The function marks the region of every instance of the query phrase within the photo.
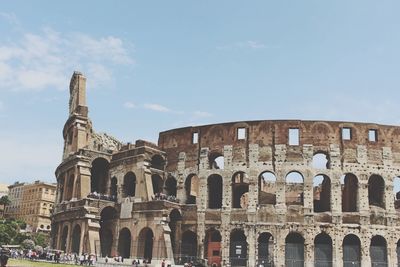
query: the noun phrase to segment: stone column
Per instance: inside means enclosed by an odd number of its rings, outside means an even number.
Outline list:
[[[286,231],[278,230],[277,233],[276,237],[274,237],[275,246],[274,261],[276,267],[285,267],[285,243]]]
[[[304,253],[305,267],[313,267],[314,265],[314,245],[312,232],[305,232],[304,235],[305,240],[304,241]]]
[[[362,237],[361,235],[361,266],[371,266],[370,253],[369,254],[370,246],[370,238],[367,237],[363,235]],[[362,230],[361,232],[363,232]]]
[[[250,227],[245,233],[247,237],[246,239],[248,248],[248,256],[247,254],[248,260],[248,265],[249,267],[256,266],[256,244],[257,242],[255,236],[256,230],[254,225],[252,226],[250,226]]]
[[[222,263],[225,262],[225,264],[229,263],[230,262],[229,258],[230,240],[230,233],[228,229],[220,229],[221,231],[222,238],[221,242],[221,246],[222,254],[221,252],[222,259]],[[226,266],[228,265],[224,265]]]

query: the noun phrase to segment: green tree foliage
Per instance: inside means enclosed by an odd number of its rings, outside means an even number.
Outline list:
[[[10,219],[6,219],[4,220],[0,220],[0,246],[2,245],[11,244],[16,245],[21,244],[22,241],[30,238],[27,234],[23,233],[19,233],[22,228],[22,227],[26,227],[26,225],[23,221],[19,220]]]
[[[24,249],[34,249],[35,245],[34,241],[30,239],[28,239],[24,240],[21,244],[21,247]]]
[[[0,205],[2,205],[6,206],[11,204],[11,202],[8,196],[6,195],[5,195],[1,197],[0,200]]]
[[[39,233],[34,233],[32,236],[32,238],[35,243],[36,244],[42,247],[46,247],[49,246],[49,234],[41,233],[43,232],[37,232]]]

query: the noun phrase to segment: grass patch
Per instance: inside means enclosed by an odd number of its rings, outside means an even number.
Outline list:
[[[35,261],[23,260],[9,259],[7,266],[10,267],[55,267],[53,266],[62,267],[69,267],[74,266],[69,264],[64,264],[60,263],[60,264],[45,262]]]

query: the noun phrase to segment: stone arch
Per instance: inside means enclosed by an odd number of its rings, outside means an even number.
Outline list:
[[[222,207],[223,181],[222,183],[223,180],[221,176],[217,174],[213,174],[208,177],[207,181],[208,189],[208,208],[213,209],[219,209]]]
[[[399,266],[400,263],[400,238],[396,244],[396,248],[397,260]]]
[[[258,245],[258,254],[257,266],[261,265],[264,266],[273,266],[274,242],[272,234],[268,232],[264,232],[259,234],[257,241]]]
[[[197,257],[197,235],[193,231],[187,230],[182,234],[181,247],[181,254],[183,258],[183,262],[186,262],[195,261]]]
[[[160,175],[156,174],[151,175],[152,181],[153,190],[154,194],[159,194],[163,192],[163,181]]]
[[[344,266],[353,266],[352,263],[355,266],[361,266],[361,243],[359,237],[353,234],[349,234],[344,237],[343,242],[343,262]]]
[[[314,177],[313,182],[313,202],[314,212],[323,212],[330,211],[331,209],[331,183],[330,178],[326,175],[318,175]]]
[[[286,236],[285,243],[285,262],[286,266],[304,266],[304,240],[303,236],[299,233],[295,232],[291,232]]]
[[[195,174],[191,174],[186,178],[185,182],[186,202],[186,204],[196,204],[196,200],[198,193],[199,183],[199,179],[197,175]]]
[[[355,175],[351,173],[348,173],[341,177],[342,197],[342,212],[357,212],[358,210],[358,188],[359,186],[358,179]]]
[[[169,196],[175,196],[176,198],[177,192],[177,181],[173,176],[169,176],[166,180],[165,182],[165,186],[166,194]]]
[[[290,171],[286,176],[285,195],[286,201],[286,205],[303,205],[304,201],[304,178],[302,174],[300,172],[296,171]]]
[[[333,255],[332,240],[330,236],[326,233],[325,234],[324,232],[317,235],[314,240],[314,266],[317,267],[331,267],[333,263]]]
[[[394,202],[394,207],[396,210],[400,210],[400,176],[397,176],[393,178],[393,188]]]
[[[318,169],[329,169],[330,167],[330,158],[328,153],[323,151],[316,151],[318,152],[314,153],[312,163],[313,168]]]
[[[230,237],[230,254],[231,266],[247,266],[248,257],[247,246],[247,239],[243,230],[241,229],[235,229],[231,232]]]
[[[130,258],[131,250],[131,239],[132,239],[130,230],[129,229],[125,227],[126,228],[121,229],[119,233],[118,244],[118,254],[124,258]]]
[[[249,189],[248,178],[247,174],[244,172],[240,171],[235,173],[232,177],[232,208],[247,208],[248,202],[248,193]]]
[[[116,219],[118,219],[118,214],[116,209],[110,206],[106,206],[108,207],[103,208],[101,212],[100,213],[100,228],[99,232],[100,238],[100,243],[101,253],[103,257],[107,256],[111,256],[113,240],[114,238],[113,230]]]
[[[368,183],[368,195],[369,205],[385,208],[385,200],[384,202],[385,196],[385,184],[384,180],[381,176],[374,174],[369,178]]]
[[[379,235],[376,235],[372,237],[370,247],[370,254],[371,262],[372,266],[388,266],[387,251],[387,243],[384,237],[383,237]]]
[[[259,176],[258,182],[259,196],[258,200],[259,204],[270,204],[275,205],[276,203],[276,177],[274,173],[269,171],[263,171]]]
[[[136,193],[136,185],[137,181],[135,173],[130,171],[131,172],[126,173],[124,177],[123,188],[124,197],[134,197]]]
[[[175,255],[177,246],[176,241],[178,240],[178,236],[180,233],[180,229],[182,218],[181,214],[178,209],[174,209],[170,212],[169,217],[169,226],[171,231],[170,235],[171,239],[172,249]]]
[[[205,247],[204,245],[205,251],[205,256],[208,261],[209,264],[211,265],[215,264],[218,267],[220,267],[222,258],[221,251],[221,242],[222,238],[220,233],[217,229],[212,228],[207,231],[206,230],[205,241]]]
[[[150,162],[150,167],[156,169],[160,170],[164,170],[165,164],[165,160],[162,155],[157,154],[155,155],[153,155]]]
[[[116,177],[114,177],[111,179],[110,194],[113,197],[111,198],[117,199],[118,193],[118,181]]]
[[[67,246],[67,241],[69,228],[66,224],[63,228],[61,238],[60,249],[65,252],[66,252]]]
[[[105,159],[101,157],[97,158],[92,161],[91,170],[91,192],[95,192],[103,194],[107,194],[107,187],[109,172],[109,162]]]
[[[76,224],[74,228],[73,227],[72,237],[72,241],[71,252],[79,254],[80,250],[81,231],[81,228],[79,224]]]
[[[151,260],[153,256],[153,251],[154,235],[152,229],[148,227],[144,227],[140,232],[138,238],[138,251],[137,255],[142,258],[151,261]]]
[[[209,163],[210,169],[224,169],[224,156],[219,152],[213,152],[209,154]]]

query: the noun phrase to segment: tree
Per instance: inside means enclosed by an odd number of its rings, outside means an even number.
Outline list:
[[[0,205],[3,206],[3,210],[2,217],[4,217],[4,213],[6,206],[10,205],[11,204],[11,200],[9,199],[8,195],[5,195],[1,197],[0,200]]]
[[[38,232],[34,234],[33,233],[32,238],[35,243],[36,244],[40,246],[45,247],[49,246],[49,234],[47,234],[40,232]]]
[[[22,248],[25,249],[34,249],[35,245],[34,241],[30,239],[27,239],[23,241],[21,245]]]

